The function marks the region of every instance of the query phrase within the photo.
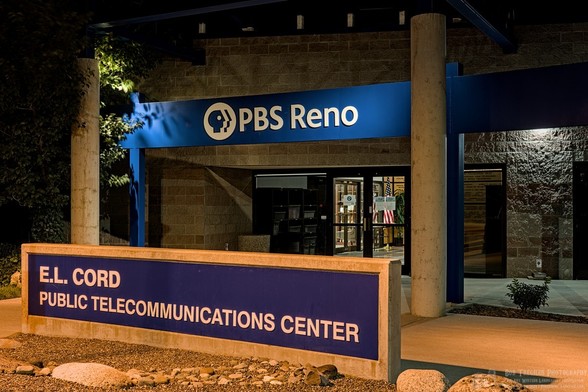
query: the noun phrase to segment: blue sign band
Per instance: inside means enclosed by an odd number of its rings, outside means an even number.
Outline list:
[[[378,274],[373,274],[193,263],[46,255],[29,255],[29,315],[43,316],[113,324],[280,346],[378,360]]]
[[[410,136],[410,82],[393,83],[292,93],[198,100],[146,103],[134,102],[134,111],[129,121],[142,121],[143,127],[127,137],[121,144],[125,148],[153,148],[293,142],[331,140],[342,140],[383,137]]]

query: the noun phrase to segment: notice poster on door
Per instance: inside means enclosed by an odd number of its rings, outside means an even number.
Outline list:
[[[395,197],[385,197],[381,196],[383,197],[376,197],[374,198],[375,206],[375,211],[395,210],[395,206],[396,202]]]
[[[348,195],[343,195],[342,199],[344,207],[345,206],[354,206],[356,203],[356,197],[355,195],[347,194]]]

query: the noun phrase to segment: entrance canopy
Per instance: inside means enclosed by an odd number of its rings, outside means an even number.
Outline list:
[[[404,82],[355,87],[280,94],[170,102],[144,103],[136,102],[132,120],[144,121],[145,126],[126,140],[122,145],[129,148],[150,148],[272,143],[279,142],[295,142],[405,136],[410,135],[410,83]]]
[[[410,136],[410,82],[393,83],[289,93],[195,100],[141,103],[135,95],[134,111],[130,119],[143,121],[143,127],[127,137],[121,146],[131,149],[179,147],[340,140]],[[584,125],[588,123],[588,63],[477,75],[458,76],[458,64],[448,64],[447,101],[448,119],[447,132],[451,134],[517,130]]]
[[[160,148],[332,140],[343,140],[410,136],[410,81],[364,86],[278,94],[168,102],[141,103],[135,98],[135,107],[131,119],[143,122],[143,127],[127,137],[122,146],[130,150],[131,174],[131,224],[130,245],[144,246],[145,224],[144,194],[145,189],[144,150],[148,148]],[[588,125],[588,63],[574,64],[488,74],[461,76],[459,64],[448,64],[446,72],[447,142],[447,273],[448,301],[463,303],[463,133],[469,133],[539,129]]]

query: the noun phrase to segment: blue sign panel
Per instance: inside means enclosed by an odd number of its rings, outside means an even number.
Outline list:
[[[521,130],[573,126],[585,126],[588,122],[588,63],[573,64],[479,75],[461,76],[447,79],[451,86],[451,96],[448,100],[450,122],[449,133],[463,133]]]
[[[235,266],[125,259],[117,259],[46,255],[29,255],[29,315],[43,316],[113,324],[280,346],[378,360],[378,274],[368,274],[242,266]]]
[[[198,100],[146,103],[135,102],[131,120],[144,122],[142,127],[120,144],[126,148],[153,148],[270,143],[333,140],[404,136],[410,136],[410,82],[393,83],[292,93]]]

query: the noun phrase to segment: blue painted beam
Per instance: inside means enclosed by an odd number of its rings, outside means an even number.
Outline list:
[[[464,303],[464,180],[464,135],[451,132],[453,111],[447,110],[447,158],[446,163],[447,183],[447,287],[446,300],[453,303]],[[453,82],[463,74],[461,64],[453,63],[446,66],[447,108],[453,107],[452,96]]]
[[[512,37],[503,29],[493,24],[485,17],[467,0],[448,0],[446,1],[471,23],[496,43],[507,53],[514,53],[517,49],[517,45]]]
[[[148,23],[190,16],[207,14],[215,12],[225,11],[242,8],[246,8],[256,6],[277,3],[287,1],[285,0],[246,0],[248,1],[243,1],[216,5],[191,9],[177,11],[153,15],[102,22],[91,25],[94,29],[110,29],[115,27],[126,26],[133,24]]]
[[[522,70],[463,76],[455,78],[451,92],[451,106],[447,106],[451,113],[452,122],[450,132],[461,133],[468,133],[525,130],[560,127],[583,126],[588,124],[588,63],[570,64]]]
[[[131,246],[145,246],[145,181],[145,150],[134,148],[130,150],[130,183],[129,187],[130,199],[130,225],[129,242]]]

